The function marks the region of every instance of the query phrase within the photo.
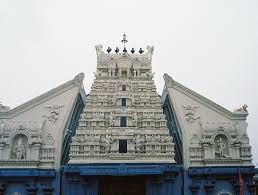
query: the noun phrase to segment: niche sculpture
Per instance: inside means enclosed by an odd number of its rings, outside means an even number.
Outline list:
[[[228,144],[227,137],[223,135],[217,135],[215,138],[215,156],[218,158],[226,158],[230,157],[229,154]]]
[[[24,135],[18,135],[16,136],[15,136],[13,140],[12,153],[12,157],[13,159],[24,160],[26,159],[26,155],[27,145],[28,140],[26,136]]]

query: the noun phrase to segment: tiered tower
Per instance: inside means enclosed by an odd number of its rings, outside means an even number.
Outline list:
[[[90,92],[86,99],[86,105],[79,121],[79,125],[70,145],[70,163],[112,162],[142,162],[146,163],[151,162],[174,162],[174,147],[173,138],[169,135],[169,131],[166,126],[166,120],[162,110],[160,98],[157,93],[153,78],[151,63],[153,51],[154,48],[148,46],[145,53],[141,48],[138,55],[133,48],[129,54],[125,46],[121,53],[117,47],[112,53],[111,48],[107,48],[107,53],[103,52],[101,44],[96,46],[97,60],[97,70],[95,74],[95,78]],[[122,42],[127,42],[125,36]]]

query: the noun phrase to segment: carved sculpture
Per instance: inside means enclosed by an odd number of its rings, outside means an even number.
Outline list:
[[[248,107],[246,104],[241,107],[241,108],[234,110],[234,112],[239,113],[248,113],[247,107]]]
[[[110,135],[106,135],[106,136],[102,138],[102,142],[104,146],[106,154],[107,153],[108,153],[110,149],[111,144],[113,141],[112,137]]]
[[[110,112],[109,119],[109,124],[112,128],[114,125],[114,112]]]
[[[26,152],[25,147],[23,141],[21,137],[20,136],[17,143],[17,147],[16,145],[15,148],[14,152],[16,156],[16,159],[20,160],[25,159],[26,159]]]
[[[223,158],[224,156],[225,144],[223,142],[221,136],[217,142],[218,148],[217,152],[220,158]]]
[[[43,115],[43,118],[44,116],[47,120],[48,118],[48,121],[55,122],[57,119],[58,121],[58,116],[60,113],[60,108],[64,106],[65,105],[60,105],[54,104],[56,105],[48,106],[44,107],[50,109],[50,114],[48,115]]]
[[[193,106],[181,106],[185,109],[185,113],[186,119],[189,123],[192,123],[196,120],[200,118],[199,116],[197,117],[195,116],[196,110],[198,107],[196,106],[191,107]]]
[[[84,111],[81,115],[80,122],[75,137],[83,136],[86,139],[83,144],[83,148],[84,152],[79,155],[80,144],[77,139],[72,139],[70,146],[70,162],[82,161],[89,162],[105,162],[106,160],[114,162],[128,161],[161,162],[165,161],[174,162],[174,145],[167,129],[165,115],[163,115],[162,108],[159,96],[154,90],[156,88],[153,81],[153,75],[151,67],[151,54],[153,51],[153,47],[148,47],[148,51],[141,54],[128,54],[127,52],[119,53],[104,53],[101,46],[97,46],[97,68],[96,72],[97,74],[88,97]],[[127,107],[122,107],[117,101],[125,97],[128,101]],[[96,113],[98,112],[104,113],[99,117]],[[98,72],[102,72],[102,76],[99,76]],[[119,128],[120,123],[123,128]],[[126,89],[122,88],[126,85]]]
[[[230,156],[227,154],[228,148],[226,147],[228,147],[226,142],[226,138],[222,139],[224,138],[222,136],[218,136],[215,141],[218,143],[214,143],[217,145],[215,153],[218,157],[219,158],[227,158]]]

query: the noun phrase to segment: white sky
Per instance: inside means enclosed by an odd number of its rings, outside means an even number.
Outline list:
[[[155,75],[155,81],[160,95],[164,84],[162,76],[165,72],[179,82],[230,110],[241,107],[243,104],[247,104],[250,115],[248,117],[248,131],[253,149],[254,163],[258,164],[258,143],[256,139],[258,128],[258,16],[258,0],[195,0],[191,1],[181,0],[166,0],[155,1],[147,0],[131,1],[111,0],[106,1],[88,0],[0,0],[0,101],[5,105],[15,107],[71,79],[80,72],[84,72],[86,76],[84,82],[86,93],[90,90],[96,65],[95,45],[101,43],[105,47],[123,46],[120,41],[125,31],[129,40],[128,48],[144,48],[148,45],[154,45],[153,68]]]

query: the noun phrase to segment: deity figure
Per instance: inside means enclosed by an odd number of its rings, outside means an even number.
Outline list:
[[[102,142],[104,145],[106,154],[109,150],[111,145],[111,144],[113,140],[111,136],[112,135],[106,135],[106,136],[102,138]]]
[[[137,151],[139,152],[141,148],[142,144],[142,139],[140,135],[138,134],[134,139],[136,150]]]
[[[230,156],[226,154],[227,146],[225,142],[225,140],[224,142],[221,136],[217,141],[217,149],[216,153],[219,157],[220,158],[226,158],[230,157]]]
[[[16,157],[18,160],[25,159],[26,155],[25,157],[25,151],[26,153],[22,138],[20,137],[18,141],[18,143],[16,147],[15,146],[15,151],[14,151],[16,155]]]
[[[224,156],[225,144],[223,142],[221,136],[217,142],[218,148],[218,153],[220,158],[222,158]]]

